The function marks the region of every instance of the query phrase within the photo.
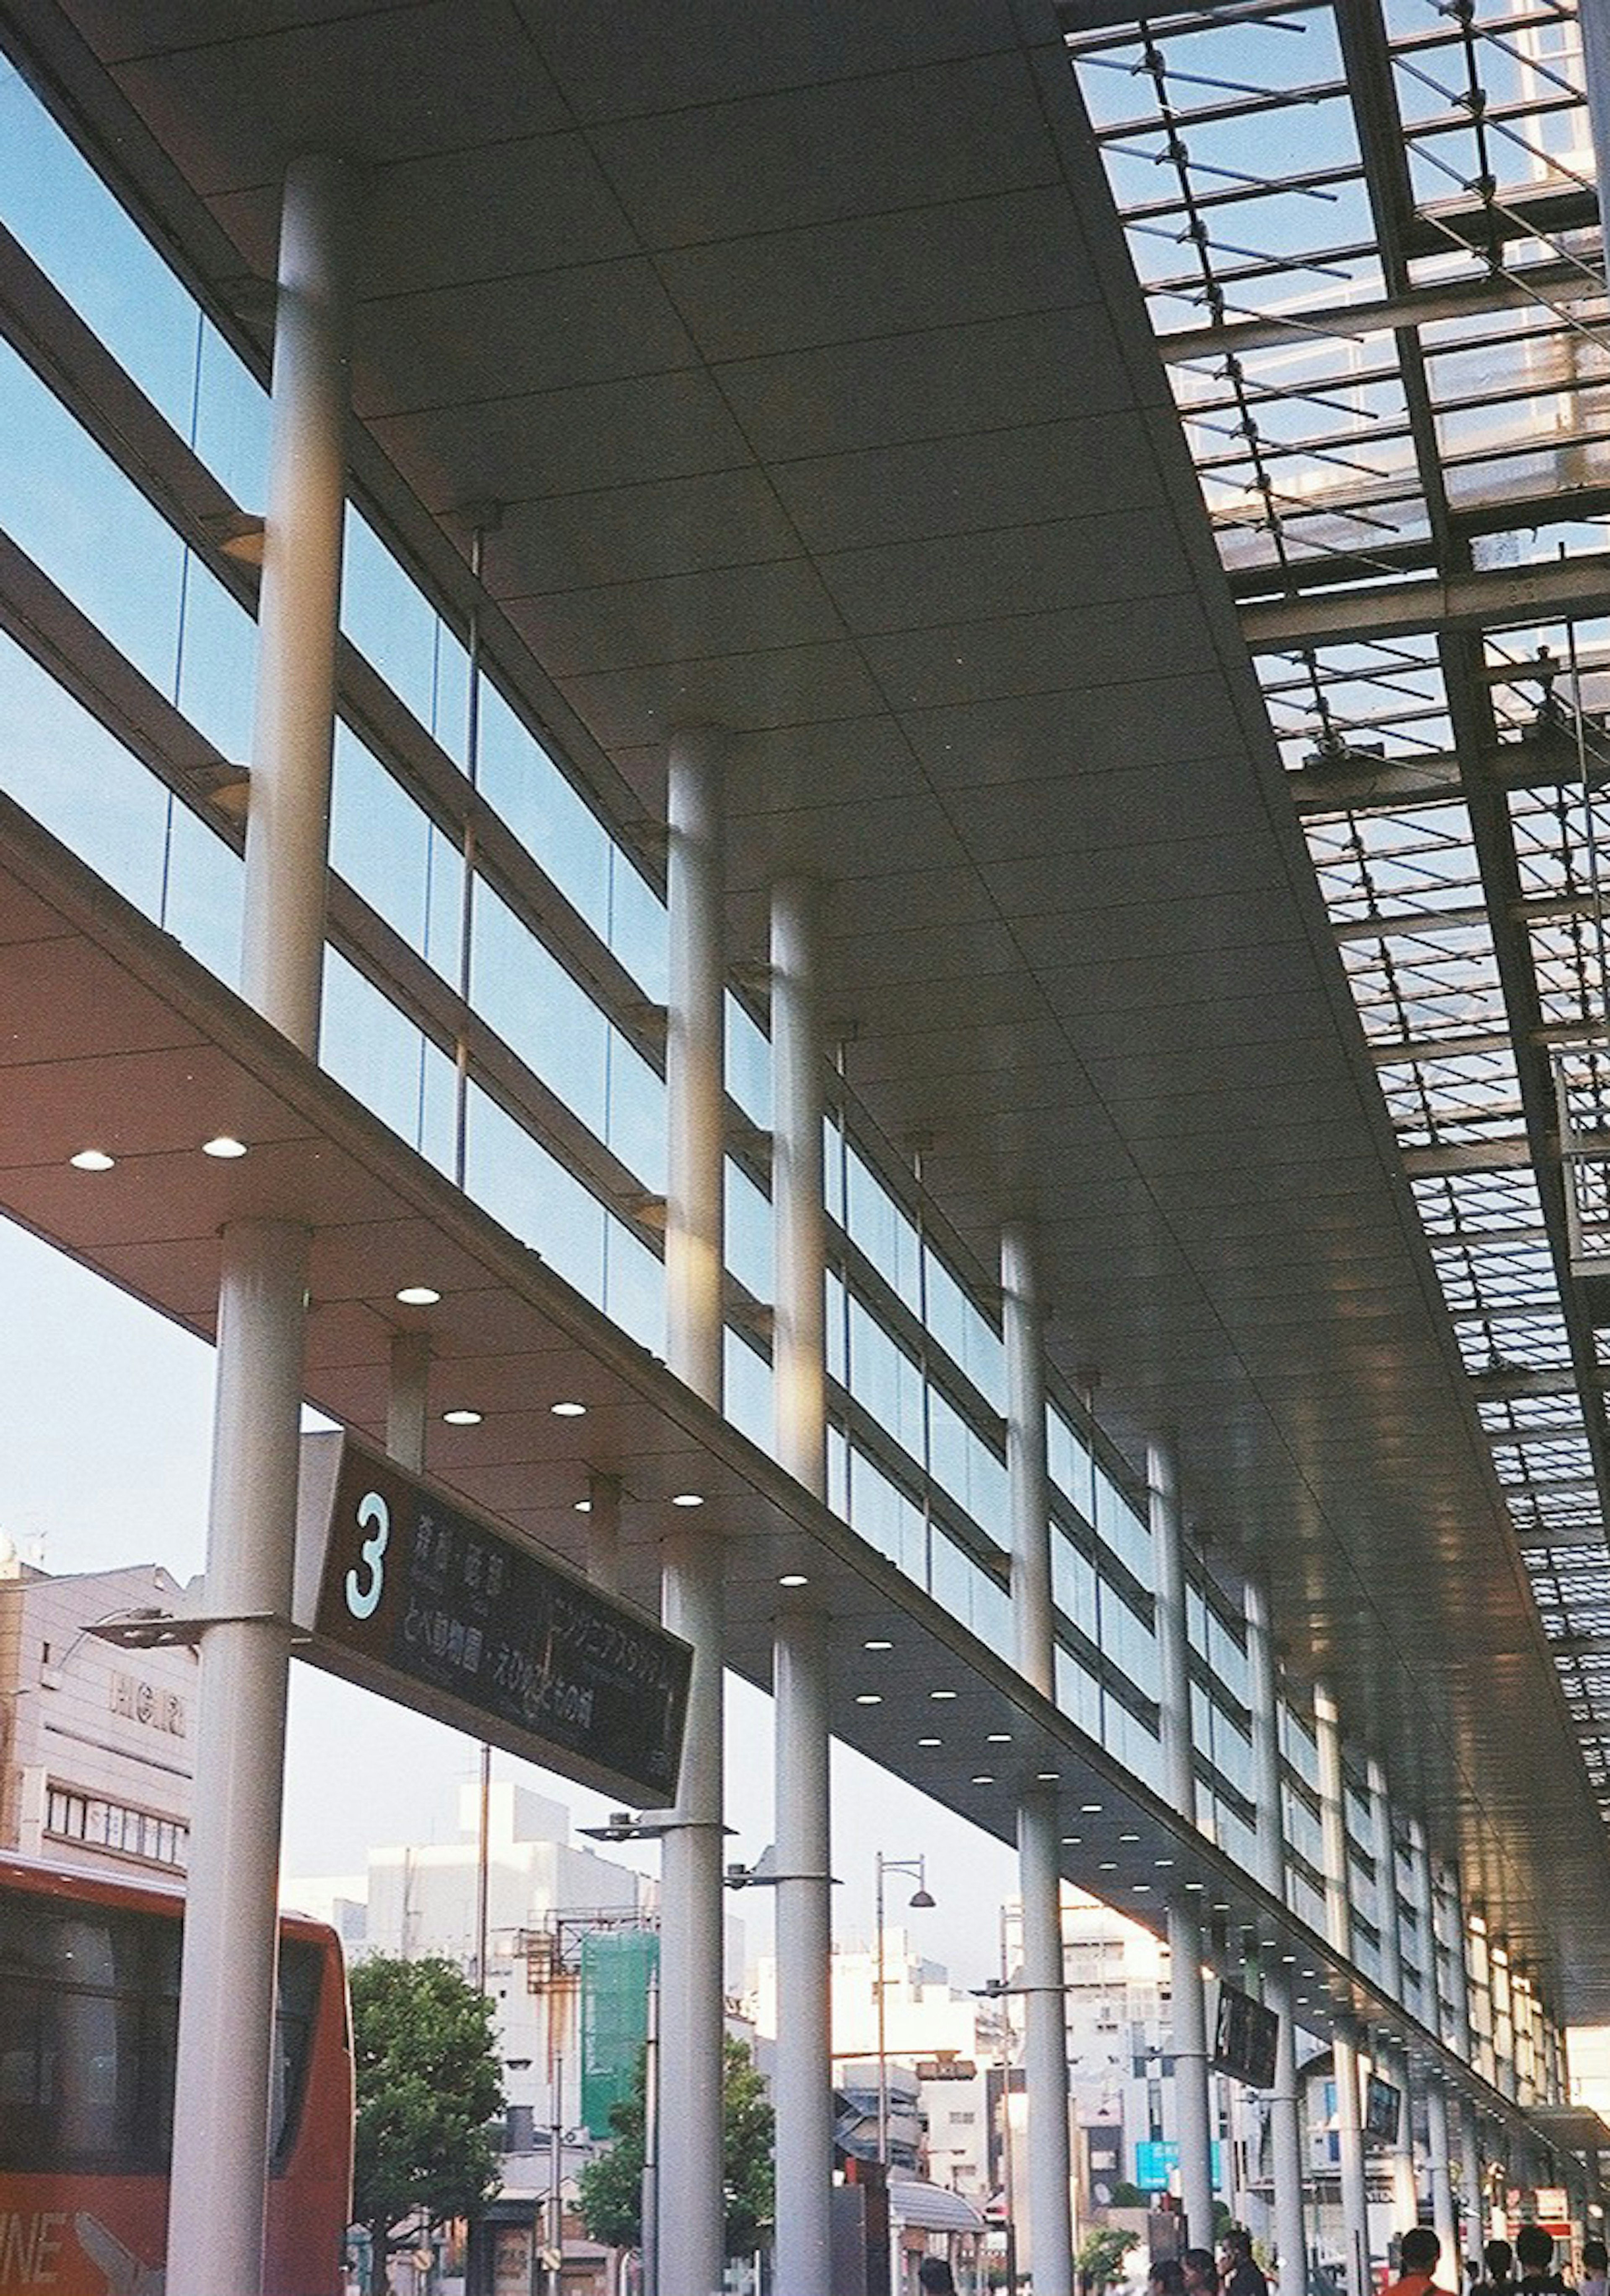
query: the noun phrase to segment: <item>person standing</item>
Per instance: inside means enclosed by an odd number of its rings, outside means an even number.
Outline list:
[[[1433,2286],[1436,2267],[1441,2256],[1441,2241],[1430,2226],[1417,2225],[1404,2233],[1400,2244],[1400,2276],[1384,2291],[1384,2296],[1426,2296]]]
[[[1220,2241],[1221,2296],[1269,2296],[1269,2281],[1253,2257],[1251,2233],[1244,2226],[1232,2225],[1225,2229]]]

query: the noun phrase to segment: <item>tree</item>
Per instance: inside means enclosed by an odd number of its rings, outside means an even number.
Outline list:
[[[1087,2232],[1080,2243],[1074,2259],[1081,2284],[1100,2291],[1122,2275],[1125,2258],[1137,2243],[1135,2234],[1119,2226],[1095,2226]]]
[[[384,2296],[389,2256],[415,2235],[393,2232],[403,2220],[423,2218],[431,2224],[471,2212],[497,2188],[497,2152],[489,2126],[505,2103],[492,2027],[493,2005],[451,1963],[433,1957],[410,1962],[378,1956],[354,1968],[351,1983],[357,2097],[354,2216],[370,2232],[372,2296]]]
[[[727,2036],[724,2044],[724,2174],[726,2252],[730,2256],[751,2255],[773,2218],[773,2112],[747,2046]],[[642,2244],[641,2198],[645,2145],[646,2058],[640,2059],[632,2094],[611,2110],[612,2149],[582,2169],[579,2184],[580,2214],[590,2237],[612,2247],[635,2248]]]

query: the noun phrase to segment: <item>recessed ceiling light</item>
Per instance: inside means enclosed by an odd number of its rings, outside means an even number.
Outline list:
[[[871,1652],[887,1652],[892,1650],[893,1644],[891,1640],[880,1638],[874,1638],[864,1641],[863,1649]]]
[[[996,1782],[992,1775],[987,1774],[975,1774],[970,1782],[975,1785],[984,1785],[990,1784]]]
[[[1154,1860],[1154,1866],[1156,1869],[1161,1870],[1173,1867],[1175,1861],[1170,1857],[1162,1857]]]
[[[987,1734],[986,1742],[998,1744],[1009,1744],[1013,1742],[1012,1734],[1001,1732]]]
[[[590,1499],[583,1498],[573,1503],[573,1511],[586,1514],[592,1513],[592,1503]]]
[[[861,1706],[876,1706],[883,1702],[881,1693],[864,1693],[856,1694],[855,1702]]]
[[[1296,1955],[1287,1954],[1282,1956],[1283,1964],[1286,1965],[1295,1965],[1297,1958]]]
[[[1097,1803],[1088,1802],[1080,1806],[1082,1814],[1094,1815],[1101,1814],[1103,1806]]]
[[[572,1418],[586,1415],[587,1406],[579,1401],[565,1399],[554,1402],[549,1406],[551,1414],[563,1418]]]
[[[1055,1784],[1059,1782],[1060,1773],[1047,1771],[1036,1774],[1036,1782]]]
[[[1135,1893],[1149,1893],[1153,1886],[1143,1882],[1135,1883],[1131,1886]]]
[[[1117,1870],[1117,1861],[1100,1861],[1098,1870],[1105,1872],[1113,1872]]]
[[[456,1426],[472,1426],[481,1423],[483,1414],[475,1409],[465,1407],[446,1410],[441,1416],[446,1423]]]
[[[68,1160],[73,1168],[88,1172],[100,1172],[113,1169],[116,1160],[111,1154],[100,1150],[88,1148],[76,1153]]]
[[[934,1689],[928,1693],[932,1701],[953,1701],[957,1698],[958,1693],[953,1689]]]
[[[1185,1885],[1186,1890],[1199,1892],[1203,1890],[1206,1886],[1199,1881],[1187,1881]]]
[[[413,1306],[427,1307],[439,1304],[441,1298],[439,1292],[427,1285],[419,1284],[406,1286],[398,1290],[395,1296],[399,1303]]]
[[[936,1736],[925,1736],[918,1739],[917,1743],[919,1747],[935,1749],[941,1747],[943,1742],[941,1739]]]
[[[705,1504],[702,1496],[695,1493],[686,1492],[673,1495],[670,1504],[680,1508],[697,1508]]]
[[[1230,1910],[1228,1901],[1213,1901],[1212,1908],[1215,1912],[1227,1913]]]
[[[1082,1846],[1082,1837],[1071,1834],[1061,1837],[1062,1846]]]
[[[1121,1843],[1137,1843],[1141,1839],[1138,1833],[1130,1832],[1124,1832],[1120,1834],[1119,1839]]]
[[[233,1136],[221,1134],[202,1144],[201,1152],[220,1160],[236,1160],[249,1153],[247,1145]]]
[[[808,1575],[797,1572],[780,1574],[777,1583],[784,1587],[795,1588],[806,1586],[809,1583]]]

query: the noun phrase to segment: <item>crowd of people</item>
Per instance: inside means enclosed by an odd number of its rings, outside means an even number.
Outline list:
[[[1431,2226],[1417,2226],[1401,2235],[1398,2276],[1387,2284],[1384,2296],[1610,2296],[1609,2257],[1604,2241],[1592,2237],[1582,2243],[1581,2277],[1573,2284],[1556,2267],[1554,2237],[1540,2226],[1523,2226],[1513,2244],[1502,2238],[1488,2241],[1481,2260],[1442,2272],[1442,2241]],[[1239,2226],[1225,2233],[1218,2258],[1206,2248],[1190,2248],[1179,2259],[1159,2259],[1151,2267],[1148,2296],[1269,2296],[1269,2282],[1254,2259],[1250,2234]]]

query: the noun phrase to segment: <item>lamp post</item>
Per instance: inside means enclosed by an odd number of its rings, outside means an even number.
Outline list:
[[[889,2110],[886,2028],[884,1919],[884,1883],[886,1874],[898,1873],[915,1877],[918,1885],[908,1903],[912,1909],[930,1909],[937,1903],[925,1886],[925,1858],[891,1859],[881,1851],[875,1852],[875,1997],[878,2078],[877,2159],[886,2169],[888,2163]]]

